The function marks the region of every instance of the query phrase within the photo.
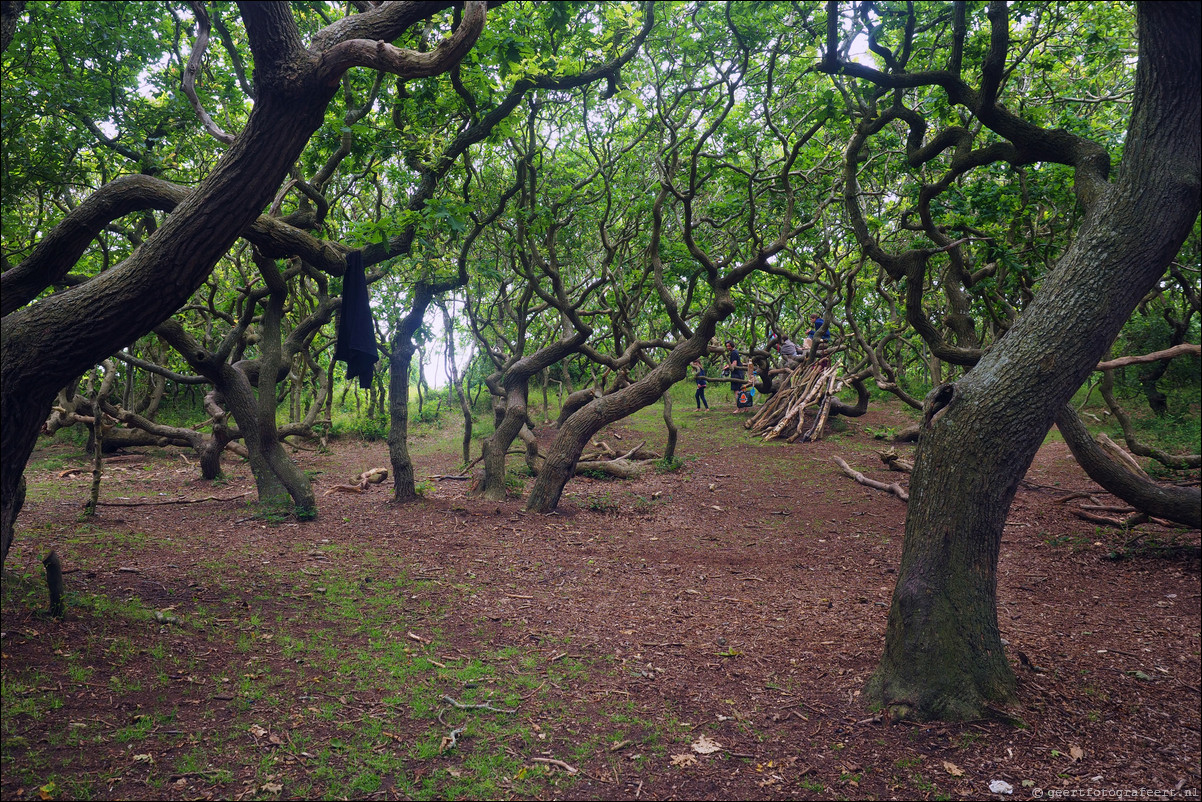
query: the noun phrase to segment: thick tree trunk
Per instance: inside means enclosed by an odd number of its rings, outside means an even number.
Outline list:
[[[278,404],[276,391],[280,376],[286,367],[282,360],[281,328],[284,306],[287,295],[286,288],[282,285],[272,291],[265,304],[260,341],[260,358],[255,432],[247,431],[239,419],[245,443],[252,456],[252,471],[256,464],[265,464],[269,474],[260,476],[261,471],[255,471],[256,482],[259,488],[259,504],[269,507],[292,506],[300,518],[313,518],[317,511],[315,496],[309,479],[288,456],[279,440],[276,421]],[[260,452],[260,459],[254,459],[255,451]]]
[[[527,421],[528,388],[530,378],[540,371],[574,353],[587,338],[592,331],[582,331],[540,349],[533,354],[523,357],[506,368],[501,380],[504,396],[503,416],[498,419],[494,433],[484,442],[483,449],[484,476],[480,489],[481,494],[492,500],[502,500],[505,495],[505,456],[509,447]],[[494,407],[494,414],[500,412]]]
[[[231,438],[227,421],[228,413],[221,406],[224,401],[215,389],[206,395],[204,402],[205,411],[213,418],[212,435],[199,450],[199,459],[202,478],[210,481],[220,478],[222,474],[221,457],[226,445]]]
[[[992,705],[1013,700],[1015,681],[1003,651],[996,616],[996,565],[1003,527],[1016,489],[1058,412],[1094,369],[1143,295],[1153,286],[1177,252],[1198,215],[1201,163],[1199,156],[1200,32],[1199,4],[1146,4],[1139,5],[1140,53],[1133,113],[1121,176],[1090,204],[1078,236],[1012,329],[957,384],[938,387],[928,396],[912,481],[901,564],[880,665],[868,685],[866,697],[898,718],[961,720],[986,716]]]
[[[525,462],[528,470],[531,475],[536,475],[540,469],[539,462],[540,456],[539,452],[538,439],[527,423],[519,429],[518,438],[525,444]]]
[[[394,481],[393,500],[398,503],[408,503],[418,499],[413,467],[407,444],[409,412],[408,408],[410,372],[413,354],[416,350],[410,336],[401,337],[399,333],[392,340],[390,355],[389,403],[390,426],[387,440]]]
[[[506,452],[525,424],[527,412],[528,376],[512,376],[506,383],[504,415],[491,436],[483,442],[483,460],[484,474],[479,492],[485,498],[496,501],[503,500],[506,492],[505,483],[505,462]]]

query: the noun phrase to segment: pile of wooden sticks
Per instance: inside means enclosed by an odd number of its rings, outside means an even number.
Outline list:
[[[842,388],[843,382],[837,375],[837,370],[824,359],[814,364],[800,366],[782,380],[780,387],[758,412],[745,423],[745,427],[766,440],[782,438],[789,442],[801,441],[806,442],[820,439],[827,421],[832,398]],[[813,416],[808,427],[805,412],[811,409]]]

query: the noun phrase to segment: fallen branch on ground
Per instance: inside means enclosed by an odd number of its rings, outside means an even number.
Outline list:
[[[845,474],[860,484],[895,495],[904,502],[908,503],[909,495],[901,486],[896,483],[889,484],[869,479],[859,472],[854,470],[840,457],[836,456],[831,459],[838,464]]]
[[[517,709],[510,710],[508,709],[499,709],[494,707],[489,704],[464,704],[457,701],[448,695],[444,695],[441,700],[448,702],[457,708],[466,710],[473,709],[484,709],[494,712],[511,714],[517,712]]]
[[[576,470],[578,474],[583,471],[596,471],[618,478],[627,479],[636,477],[644,473],[650,464],[650,460],[632,458],[645,444],[645,440],[627,452],[612,459],[599,459],[581,460],[577,462]]]
[[[889,470],[910,473],[913,471],[913,463],[904,459],[897,453],[895,448],[891,448],[887,451],[878,451],[879,458],[888,466]]]
[[[335,492],[346,492],[361,493],[366,490],[369,484],[380,484],[388,477],[388,469],[384,468],[375,468],[361,473],[358,478],[358,483],[353,485],[336,485],[324,492],[323,496],[327,496]]]
[[[1113,518],[1094,513],[1078,508],[1069,508],[1070,512],[1077,517],[1094,523],[1124,529],[1132,527],[1149,521],[1149,516],[1143,513],[1136,513],[1124,519]]]
[[[161,506],[166,505],[200,503],[210,501],[227,501],[239,499],[249,494],[252,491],[247,491],[232,497],[221,497],[211,496],[199,499],[183,499],[163,501],[129,502],[98,502],[98,506],[123,507],[148,506]]]
[[[556,766],[563,769],[569,774],[575,774],[579,773],[579,770],[563,761],[555,759],[533,757],[535,758],[529,758],[531,762],[540,763]]]

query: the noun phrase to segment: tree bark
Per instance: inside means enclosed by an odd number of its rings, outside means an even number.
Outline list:
[[[526,422],[529,374],[523,373],[506,377],[504,414],[493,434],[483,442],[483,478],[479,493],[485,498],[496,501],[504,500],[506,494],[505,479],[506,452]]]
[[[509,447],[527,421],[529,379],[538,372],[574,353],[587,338],[589,332],[575,332],[571,337],[558,341],[516,361],[505,369],[501,382],[504,394],[504,412],[492,436],[485,440],[483,446],[484,475],[480,490],[481,495],[491,500],[503,500],[505,496],[505,457]]]
[[[672,414],[673,410],[673,404],[669,390],[664,392],[662,396],[664,407],[663,416],[667,432],[667,439],[664,451],[663,460],[667,463],[674,459],[678,436],[678,430],[674,422]]]
[[[562,402],[561,411],[555,423],[556,429],[561,428],[565,421],[578,410],[599,396],[597,392],[591,387],[570,393],[566,400]]]
[[[1057,414],[1103,356],[1140,299],[1152,287],[1175,256],[1198,215],[1202,161],[1199,157],[1201,40],[1199,4],[1140,4],[1139,58],[1134,104],[1121,175],[1112,186],[1088,176],[1087,209],[1079,234],[1012,329],[956,385],[943,385],[928,395],[911,486],[901,566],[889,616],[884,655],[866,690],[867,701],[882,705],[893,718],[964,720],[987,716],[992,705],[1013,701],[1016,684],[1001,643],[996,614],[997,559],[1004,523],[1017,486]]]
[[[390,461],[393,473],[393,502],[408,503],[418,499],[412,461],[407,447],[409,384],[412,356],[416,349],[412,339],[412,332],[402,337],[401,330],[405,327],[403,322],[392,341],[390,353],[389,401],[390,425],[387,441]]]
[[[260,357],[257,406],[254,416],[256,420],[254,430],[250,431],[239,421],[248,450],[253,455],[258,451],[268,471],[260,477],[261,470],[254,473],[259,489],[259,504],[279,508],[290,505],[301,519],[313,518],[317,512],[315,495],[310,480],[288,456],[279,440],[276,419],[278,405],[276,391],[281,375],[286,369],[283,359],[281,344],[281,327],[287,290],[277,271],[269,282],[278,282],[272,289],[264,308],[260,341]]]

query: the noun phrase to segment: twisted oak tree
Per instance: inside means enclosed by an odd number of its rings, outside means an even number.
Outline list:
[[[868,687],[868,697],[896,718],[971,720],[988,714],[992,706],[1014,700],[1015,680],[1002,648],[996,613],[997,561],[1004,523],[1018,485],[1056,416],[1103,356],[1143,296],[1163,274],[1198,217],[1202,164],[1199,149],[1202,5],[1142,3],[1138,8],[1139,52],[1133,107],[1118,178],[1111,182],[1106,150],[1067,131],[1041,129],[1006,109],[998,99],[1009,50],[1009,14],[1004,1],[989,4],[990,41],[977,89],[960,77],[964,38],[964,5],[956,4],[956,40],[946,69],[909,73],[900,68],[882,71],[838,60],[835,23],[831,24],[825,70],[861,78],[896,94],[893,117],[906,119],[901,89],[938,86],[952,104],[964,107],[1004,141],[992,147],[1012,164],[1052,162],[1073,166],[1076,195],[1085,212],[1079,234],[1005,336],[980,357],[940,343],[947,356],[976,361],[975,367],[957,383],[939,386],[928,396],[911,485],[902,561],[890,611],[884,655]],[[909,252],[901,262],[878,251],[868,255],[890,271],[913,276],[936,249]],[[929,148],[952,147],[955,139],[940,135],[921,148],[923,128],[911,122],[910,153],[929,154]]]
[[[409,29],[448,7],[448,3],[403,2],[386,4],[332,23],[304,43],[288,3],[244,2],[239,5],[254,58],[255,103],[246,125],[211,174],[177,206],[164,225],[125,261],[88,282],[7,314],[0,323],[0,470],[0,560],[7,557],[23,495],[22,472],[56,391],[83,371],[156,327],[187,300],[237,238],[258,218],[320,124],[346,70],[361,65],[411,78],[438,74],[457,64],[469,51],[484,28],[486,2],[467,2],[458,28],[435,48],[422,54],[387,44]]]

